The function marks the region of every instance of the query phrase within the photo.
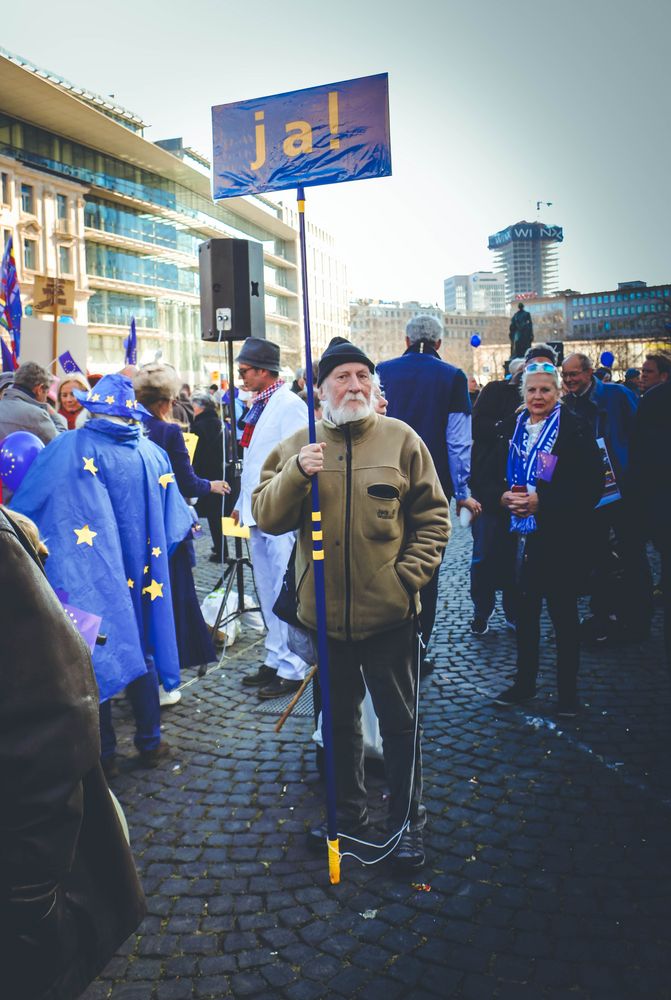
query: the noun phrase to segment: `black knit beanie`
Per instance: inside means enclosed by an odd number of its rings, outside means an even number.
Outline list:
[[[358,363],[366,365],[371,373],[375,373],[375,365],[360,348],[348,341],[337,343],[330,343],[319,361],[317,385],[320,386],[327,376],[338,366],[349,363]]]

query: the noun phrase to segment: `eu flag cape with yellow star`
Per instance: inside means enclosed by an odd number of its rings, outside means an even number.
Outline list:
[[[93,662],[102,702],[146,672],[145,657],[152,654],[160,678],[167,691],[179,684],[179,665],[171,598],[168,557],[190,531],[192,521],[187,505],[178,490],[167,454],[144,436],[138,424],[123,424],[95,417],[82,428],[59,435],[38,455],[12,500],[12,508],[35,520],[50,551],[45,570],[53,587],[66,593],[71,604],[102,617],[101,632],[107,636],[106,645],[95,647]]]

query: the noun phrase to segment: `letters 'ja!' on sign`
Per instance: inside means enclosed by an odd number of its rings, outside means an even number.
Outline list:
[[[304,186],[335,183],[391,175],[387,73],[283,94],[213,107],[213,198],[218,199]]]

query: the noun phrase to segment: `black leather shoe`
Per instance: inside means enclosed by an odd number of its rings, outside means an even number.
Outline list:
[[[307,846],[309,850],[315,853],[326,853],[327,849],[327,824],[324,822],[309,830],[306,837]],[[346,832],[339,832],[337,837],[351,840],[353,838],[366,839],[366,834],[370,831],[368,820],[366,817],[365,819],[356,823],[347,822],[343,824],[346,828]]]
[[[418,830],[405,830],[401,837],[399,842],[392,855],[392,860],[395,867],[400,870],[413,871],[424,867],[425,861],[422,832]]]
[[[260,688],[258,692],[258,697],[262,699],[270,699],[279,698],[295,692],[300,688],[302,681],[298,680],[291,680],[277,676],[268,684]]]
[[[276,671],[263,663],[255,673],[245,675],[242,679],[242,685],[247,687],[260,686],[264,686],[270,683],[276,676]]]
[[[424,678],[431,675],[435,669],[435,661],[430,658],[425,658],[420,665],[420,679]]]
[[[154,748],[144,751],[140,751],[137,763],[139,767],[150,769],[157,768],[162,761],[171,756],[171,747],[163,741]]]

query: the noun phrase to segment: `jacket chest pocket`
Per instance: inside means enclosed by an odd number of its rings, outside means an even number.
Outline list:
[[[401,532],[400,523],[400,491],[396,486],[386,483],[375,483],[368,486],[364,497],[362,529],[364,537],[374,540],[389,540],[399,537]]]

